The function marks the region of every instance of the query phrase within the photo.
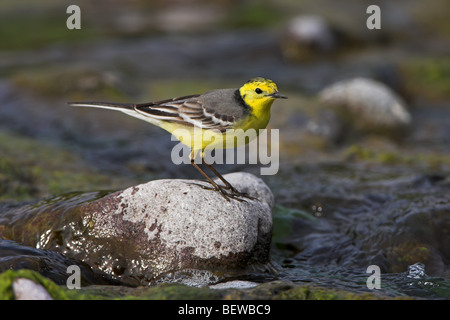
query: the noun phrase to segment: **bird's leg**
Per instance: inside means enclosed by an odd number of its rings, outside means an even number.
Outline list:
[[[221,187],[212,180],[199,166],[195,163],[193,159],[191,159],[191,164],[205,177],[210,184],[214,187],[213,190],[220,191],[221,191]],[[224,194],[223,192],[220,193],[228,200]],[[204,188],[206,188],[205,186]]]
[[[192,151],[190,158],[191,158],[191,163],[207,180],[213,187],[214,188],[209,188],[202,185],[199,185],[204,189],[205,189],[217,191],[229,202],[231,197],[232,198],[239,201],[246,201],[244,200],[239,198],[239,196],[243,196],[227,182],[225,183],[227,184],[232,188],[232,193],[227,192],[228,186],[227,187],[223,187],[219,185],[206,174],[195,162],[195,155]],[[205,163],[202,156],[202,163]],[[226,181],[222,176],[222,181]],[[233,191],[234,190],[236,190],[236,193]],[[218,172],[214,170],[213,172]],[[209,163],[208,166],[210,166]]]
[[[206,162],[202,156],[202,163],[206,165],[225,185],[224,189],[230,190],[232,194],[241,197],[245,197],[249,199],[256,199],[254,198],[249,196],[245,193],[240,192],[229,183],[214,167]]]
[[[225,189],[229,190],[234,193],[237,194],[240,192],[232,186],[214,167],[206,162],[202,157],[202,163],[206,165],[225,185]]]
[[[220,192],[221,195],[228,201],[230,201],[228,196],[229,196],[227,192],[226,192],[216,183],[195,163],[195,159],[196,153],[195,154],[193,150],[190,155],[191,164],[202,174],[213,187],[212,189],[206,187],[201,185],[200,186],[205,189],[214,190]]]

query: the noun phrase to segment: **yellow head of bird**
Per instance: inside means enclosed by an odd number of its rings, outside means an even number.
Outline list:
[[[279,93],[278,90],[277,85],[271,80],[260,77],[258,77],[250,80],[243,85],[239,90],[241,96],[246,103],[248,105],[252,108],[254,112],[258,112],[265,108],[270,107],[275,98],[282,98],[286,99],[288,97]]]

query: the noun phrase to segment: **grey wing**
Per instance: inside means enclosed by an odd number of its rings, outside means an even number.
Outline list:
[[[173,99],[144,104],[139,104],[134,107],[136,111],[144,115],[161,120],[175,122],[188,126],[193,126],[205,129],[214,129],[223,132],[230,128],[240,116],[239,112],[235,111],[240,109],[232,102],[229,95],[225,94],[224,90],[218,90],[202,95],[194,95]],[[230,108],[236,108],[236,110],[230,110]]]

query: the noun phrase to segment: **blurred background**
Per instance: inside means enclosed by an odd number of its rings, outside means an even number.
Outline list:
[[[238,87],[252,77],[260,76],[272,79],[290,100],[274,101],[270,127],[280,129],[280,172],[274,176],[262,176],[276,195],[274,242],[280,265],[296,270],[297,280],[303,276],[297,267],[306,261],[325,266],[349,266],[361,261],[360,267],[373,263],[381,264],[383,272],[406,272],[416,262],[424,263],[431,274],[449,277],[450,251],[450,25],[448,0],[347,1],[327,0],[221,0],[217,1],[195,0],[112,0],[57,2],[49,0],[2,0],[0,9],[0,211],[23,203],[64,193],[122,189],[132,185],[159,178],[200,178],[189,165],[174,165],[170,160],[170,151],[174,144],[166,132],[118,112],[68,107],[66,101],[99,100],[119,102],[146,102],[221,88]],[[68,30],[66,9],[73,3],[81,8],[81,30]],[[378,5],[381,10],[381,29],[369,30],[366,25],[369,5]],[[218,167],[220,172],[243,170],[258,174],[259,166],[228,165]]]
[[[73,1],[81,9],[81,29],[69,30],[66,26],[68,4],[45,0],[20,2],[4,0],[0,8],[0,127],[1,176],[0,199],[29,199],[66,191],[121,187],[159,177],[182,177],[180,170],[196,176],[187,166],[175,167],[168,156],[173,145],[164,131],[115,112],[81,109],[73,110],[66,105],[66,101],[87,100],[101,100],[121,102],[145,102],[226,87],[238,87],[254,76],[272,78],[291,99],[274,103],[271,127],[281,129],[281,159],[290,163],[298,158],[314,160],[319,156],[333,159],[337,146],[341,151],[351,145],[357,156],[365,152],[366,147],[352,144],[355,137],[347,133],[348,122],[336,117],[335,112],[324,111],[316,97],[322,90],[338,81],[361,77],[371,78],[386,84],[406,101],[407,112],[414,113],[412,138],[415,144],[435,145],[449,139],[448,113],[450,63],[448,57],[450,46],[450,23],[447,16],[448,1],[437,0],[425,3],[421,1],[297,1],[291,0],[239,1],[235,0],[207,1],[196,0],[164,1]],[[370,15],[366,11],[370,4],[378,4],[381,10],[381,30],[369,30],[365,24]],[[382,140],[388,159],[397,157],[389,154],[392,140]],[[393,138],[405,138],[403,131]],[[445,153],[445,165],[450,164]]]

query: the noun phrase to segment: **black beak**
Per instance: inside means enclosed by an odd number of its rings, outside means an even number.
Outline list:
[[[279,93],[278,91],[274,92],[274,93],[267,95],[272,97],[274,98],[278,98],[287,99],[288,97]]]

